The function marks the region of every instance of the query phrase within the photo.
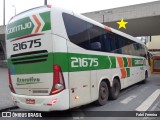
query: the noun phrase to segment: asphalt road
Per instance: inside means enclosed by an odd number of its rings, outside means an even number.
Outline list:
[[[8,71],[7,70],[9,69],[5,68],[0,68],[0,110],[10,107],[13,107],[14,105],[14,104],[11,98],[9,86],[8,75]]]
[[[117,112],[113,112],[115,111],[160,111],[160,75],[156,74],[154,75],[152,75],[145,84],[139,83],[132,86],[126,89],[122,90],[120,95],[118,99],[113,101],[109,100],[106,105],[102,106],[97,106],[94,104],[93,103],[88,105],[83,106],[77,109],[74,110],[79,112],[77,113],[76,113],[72,111],[58,112],[60,113],[55,112],[43,113],[41,114],[45,114],[45,116],[48,116],[54,114],[59,114],[59,116],[67,116],[65,117],[50,117],[46,118],[43,116],[42,118],[35,118],[38,120],[38,119],[43,120],[43,119],[52,120],[76,120],[80,119],[87,120],[160,120],[160,117],[117,117],[116,116]],[[100,113],[105,113],[100,117],[95,117],[89,116],[91,117],[85,117],[87,116],[86,111],[90,111],[94,116],[98,115],[99,111],[104,111],[102,112]],[[34,118],[20,118],[16,117],[18,118],[6,118],[8,119],[19,120],[24,119],[29,120],[36,119]],[[11,112],[15,111],[22,112],[20,111],[25,111],[27,110],[19,109],[10,110]],[[107,114],[111,114],[116,117],[104,117],[105,116],[107,116]],[[122,114],[130,114],[127,112],[122,112]],[[109,111],[107,112],[103,112],[105,111]],[[121,112],[120,113],[117,114],[121,114]]]

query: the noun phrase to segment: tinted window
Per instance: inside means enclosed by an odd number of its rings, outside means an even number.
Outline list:
[[[92,50],[108,52],[116,53],[121,54],[132,55],[137,56],[141,56],[146,57],[145,51],[145,47],[142,44],[138,43],[135,42],[124,37],[111,32],[107,31],[104,29],[95,25],[85,21],[81,19],[69,14],[63,13],[63,17],[66,30],[68,36],[71,42],[83,48],[88,50]]]
[[[71,42],[83,48],[90,50],[104,51],[104,36],[103,31],[105,31],[101,28],[85,21],[78,18],[72,15],[71,15],[64,13],[63,12],[63,17],[65,26],[67,33],[68,36]]]
[[[89,39],[87,31],[87,22],[84,21],[78,18],[68,14],[64,13],[63,12],[63,17],[65,26],[66,28],[67,34],[69,38],[71,41],[72,42],[77,45],[83,48],[88,49],[89,47]]]
[[[107,52],[111,52],[112,51],[111,46],[110,35],[106,30],[105,32],[104,39],[105,43],[104,41],[105,47],[105,51]]]
[[[88,23],[89,29],[89,35],[88,33],[89,36],[91,48],[91,50],[104,51],[105,47],[104,42],[104,30],[101,28],[92,24]],[[93,47],[96,45],[98,47]]]

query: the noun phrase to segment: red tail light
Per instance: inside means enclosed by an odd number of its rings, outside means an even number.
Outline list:
[[[50,93],[50,95],[58,93],[65,89],[65,86],[63,74],[60,66],[56,65],[54,65],[53,72],[54,72],[53,75],[53,85],[52,89]]]
[[[10,71],[8,68],[8,72],[9,82],[9,87],[11,91],[11,92],[15,93],[15,91],[12,84]]]

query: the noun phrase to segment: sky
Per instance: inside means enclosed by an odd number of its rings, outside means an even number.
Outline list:
[[[137,4],[150,2],[154,1],[158,1],[156,0],[48,0],[48,4],[54,6],[54,5],[57,6],[67,9],[72,10],[75,12],[79,13],[83,13],[90,12],[94,11],[107,9],[119,7],[132,5]],[[6,25],[12,16],[13,17],[15,14],[15,9],[17,14],[31,8],[44,5],[44,0],[5,0],[5,21]],[[4,0],[0,0],[0,25],[3,25],[3,2]]]

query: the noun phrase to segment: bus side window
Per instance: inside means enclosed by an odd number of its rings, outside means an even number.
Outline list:
[[[113,53],[116,49],[116,42],[115,35],[113,33],[109,33],[109,37],[111,48],[111,50]]]
[[[89,28],[89,35],[90,41],[90,45],[93,46],[92,43],[96,43],[99,47],[98,48],[100,49],[93,49],[91,46],[91,50],[102,51],[104,51],[105,47],[104,42],[104,36],[103,29],[97,26],[93,25],[89,23],[88,22],[89,25],[87,26],[93,26]]]
[[[88,31],[87,24],[87,22],[76,17],[72,15],[65,13],[62,14],[66,30],[68,37],[72,43],[73,43],[85,49],[89,49],[90,47],[89,39],[87,31]]]
[[[104,35],[105,48],[106,53],[107,52],[110,52],[111,50],[111,43],[109,37],[109,33],[107,31]]]

